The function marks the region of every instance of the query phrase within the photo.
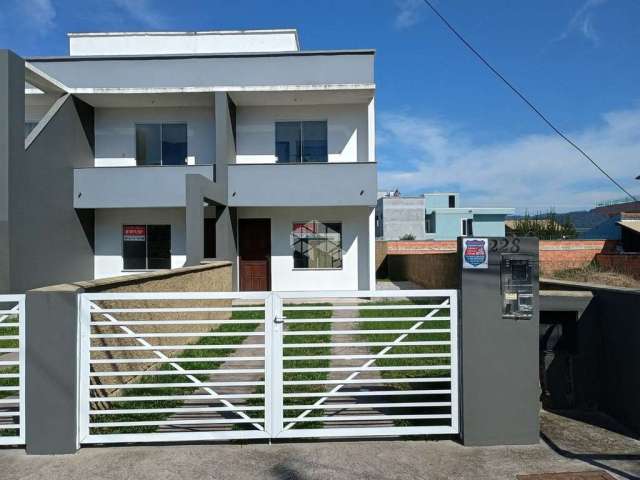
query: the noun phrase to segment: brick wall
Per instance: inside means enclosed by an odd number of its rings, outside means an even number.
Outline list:
[[[618,255],[615,253],[617,242],[606,240],[551,240],[549,241],[540,241],[540,268],[542,274],[550,274],[561,270],[584,267],[596,261],[602,265],[623,265],[631,256],[623,254],[620,259],[610,258]],[[393,255],[443,254],[457,252],[457,246],[456,241],[390,241],[376,243],[376,266],[384,265],[384,258]],[[601,263],[597,258],[605,257]],[[640,265],[636,271],[640,272]]]
[[[387,257],[387,265],[389,278],[392,280],[409,280],[427,289],[454,289],[459,288],[459,277],[458,258],[457,253],[444,252],[438,252],[439,254],[428,255],[420,254],[394,254]]]
[[[540,242],[539,260],[541,273],[544,275],[553,273],[562,270],[584,267],[594,262],[599,254],[606,252],[615,252],[616,241],[603,240],[547,240]]]
[[[449,253],[457,251],[457,243],[456,239],[451,241],[398,241],[376,242],[379,243],[386,243],[387,254],[391,255],[404,254],[426,254]]]
[[[623,253],[619,254],[611,254],[603,253],[596,256],[596,262],[600,267],[629,275],[637,279],[640,279],[640,254],[627,254]]]

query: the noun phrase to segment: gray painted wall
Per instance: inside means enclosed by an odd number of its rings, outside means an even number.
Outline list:
[[[12,52],[7,50],[0,50],[0,293],[5,293],[13,291],[10,284],[10,231],[9,227],[10,209],[10,164],[23,162],[24,153],[24,61]]]
[[[74,453],[77,449],[76,443],[78,427],[77,409],[78,393],[77,363],[78,359],[78,311],[77,294],[83,292],[81,288],[71,285],[60,285],[55,287],[27,292],[26,301],[26,395],[26,448],[28,454],[59,454]]]
[[[640,291],[622,288],[611,288],[557,281],[542,281],[541,286],[546,289],[561,290],[581,290],[591,292],[595,297],[577,321],[576,329],[577,341],[576,350],[572,352],[571,377],[574,387],[575,407],[597,409],[609,414],[640,436],[640,376],[638,372],[640,368],[640,312],[637,307],[640,303]]]
[[[536,238],[524,237],[520,239],[520,252],[532,254],[536,262],[535,281],[535,310],[533,318],[529,320],[502,319],[502,306],[500,290],[500,269],[501,253],[489,251],[489,269],[461,269],[461,300],[460,304],[461,320],[461,422],[464,445],[538,444],[539,438],[539,383],[538,340],[539,330],[537,273],[538,242]],[[462,256],[461,241],[459,237],[458,242],[458,253]]]
[[[213,167],[209,165],[195,166],[163,166],[81,168],[73,171],[74,182],[73,201],[75,208],[134,208],[157,207],[184,207],[186,200],[185,177],[190,174],[196,174],[213,180]],[[226,201],[226,192],[221,192],[218,201]]]
[[[76,88],[160,88],[250,86],[343,84],[370,84],[374,82],[373,69],[374,51],[325,54],[296,53],[277,55],[229,55],[194,57],[136,57],[115,59],[111,57],[91,58],[30,59],[33,65],[57,79],[68,87]],[[189,75],[176,75],[176,72],[189,72]]]
[[[92,107],[70,95],[59,99],[42,121],[48,123],[27,148],[22,161],[12,158],[10,176],[12,185],[20,187],[10,189],[11,257],[11,289],[18,292],[47,285],[93,278],[93,211],[76,211],[73,207],[74,180],[73,168],[92,166],[94,161],[94,112]]]
[[[381,227],[378,236],[385,240],[398,240],[405,235],[413,235],[416,240],[423,240],[434,236],[425,234],[425,198],[393,197],[388,198],[381,198],[377,200],[377,205],[376,212],[380,219]]]
[[[377,173],[377,164],[372,162],[336,163],[280,164],[238,164],[229,166],[229,205],[234,206],[288,207],[303,206],[367,206],[374,207],[376,203]]]

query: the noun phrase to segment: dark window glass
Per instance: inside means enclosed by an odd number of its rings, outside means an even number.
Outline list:
[[[301,123],[302,129],[302,162],[325,162],[328,160],[327,149],[327,123],[323,121],[310,121]]]
[[[149,225],[147,228],[147,269],[169,269],[171,266],[171,230],[170,225]]]
[[[146,269],[146,225],[125,225],[123,228],[123,266],[125,270],[141,270]]]
[[[187,150],[187,128],[186,124],[164,124],[162,127],[162,165],[182,165],[186,164]]]
[[[276,150],[277,162],[281,163],[300,162],[301,154],[301,135],[299,122],[276,122]]]
[[[462,222],[462,235],[465,236],[473,236],[473,220],[471,219],[463,219]]]
[[[171,264],[171,230],[170,225],[125,225],[123,228],[123,266],[125,270],[166,269],[170,268]]]
[[[204,218],[204,258],[216,258],[216,218]]]
[[[157,124],[140,124],[136,126],[136,161],[137,165],[161,165],[161,126]]]
[[[327,137],[327,121],[306,121],[304,122],[276,122],[276,154],[278,163],[309,162],[324,162],[328,161]]]
[[[449,195],[448,199],[449,207],[450,208],[455,208],[455,196],[453,195]]]
[[[311,268],[315,269],[328,268],[342,268],[342,251],[341,244],[342,236],[340,223],[325,223],[314,221],[305,223],[294,223],[292,231],[292,237],[294,264],[294,268]]]

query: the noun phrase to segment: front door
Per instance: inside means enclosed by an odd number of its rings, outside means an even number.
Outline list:
[[[270,230],[270,219],[241,219],[239,222],[239,282],[241,291],[266,291],[270,290],[270,261],[271,253]]]

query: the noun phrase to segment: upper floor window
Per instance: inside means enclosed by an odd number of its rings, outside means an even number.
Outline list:
[[[183,123],[171,123],[167,124],[136,124],[136,161],[137,165],[185,165],[187,157],[187,125]]]
[[[449,195],[448,198],[448,202],[449,208],[454,208],[456,207],[455,200],[455,195]]]
[[[327,121],[298,121],[296,122],[276,122],[275,127],[276,134],[275,147],[277,162],[282,163],[309,162],[328,162],[327,134]]]

